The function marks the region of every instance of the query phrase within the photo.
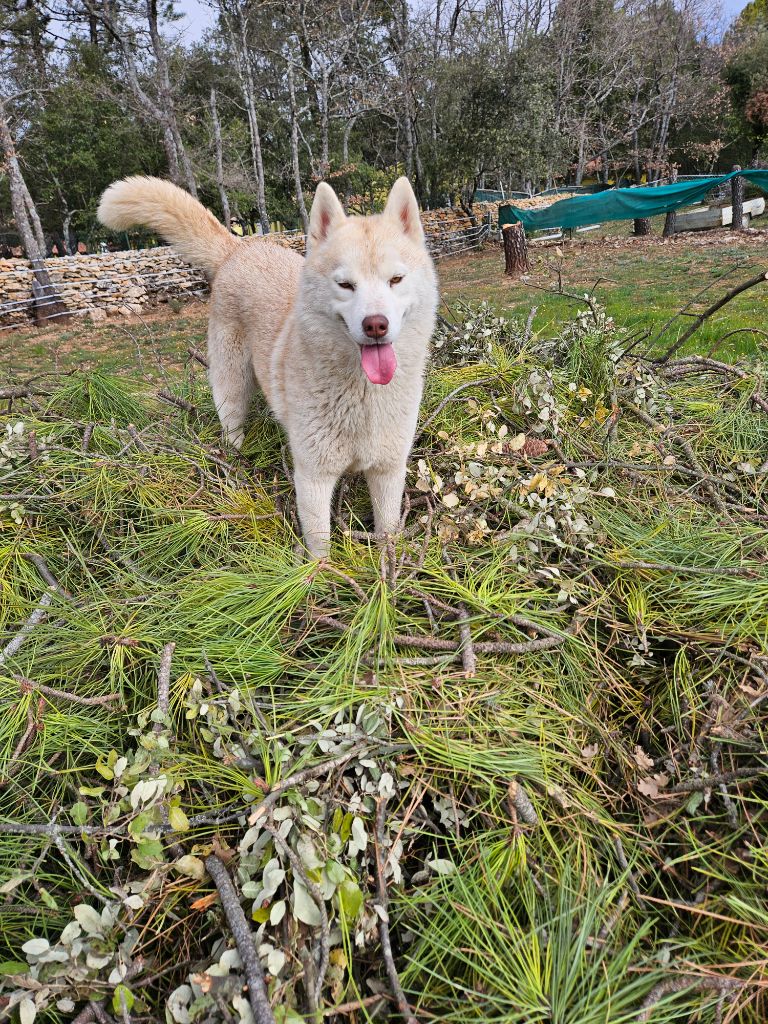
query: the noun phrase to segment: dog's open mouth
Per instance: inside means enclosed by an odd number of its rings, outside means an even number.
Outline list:
[[[375,384],[386,385],[391,381],[397,367],[397,359],[391,342],[384,344],[372,344],[360,346],[361,350],[361,365],[364,372],[370,381]]]

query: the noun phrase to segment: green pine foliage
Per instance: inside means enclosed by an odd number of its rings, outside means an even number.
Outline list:
[[[367,532],[370,506],[362,483],[351,479],[337,499],[333,561],[307,563],[299,552],[284,443],[274,423],[257,410],[242,457],[221,448],[211,399],[193,369],[168,384],[190,411],[161,402],[150,385],[100,373],[38,379],[5,417],[0,449],[0,1005],[14,1020],[68,1022],[92,999],[119,1020],[248,1021],[242,965],[204,859],[213,853],[225,863],[251,926],[278,1022],[395,1018],[379,936],[388,918],[396,967],[413,1012],[420,1021],[596,1024],[736,1021],[753,1024],[766,1019],[768,610],[765,365],[753,360],[734,366],[687,357],[661,367],[624,353],[627,338],[597,307],[567,324],[554,342],[470,304],[442,326],[409,475],[404,535],[381,546]],[[162,659],[171,659],[168,700],[158,679]],[[383,872],[390,906],[381,904],[375,879]]]

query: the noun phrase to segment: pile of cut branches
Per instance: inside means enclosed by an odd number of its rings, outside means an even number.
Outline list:
[[[0,455],[0,1014],[23,1021],[306,1022],[384,1020],[476,1022],[765,1021],[768,911],[768,561],[768,404],[760,361],[734,366],[693,356],[656,365],[625,353],[626,339],[594,303],[556,339],[544,340],[480,307],[458,308],[442,323],[411,469],[401,537],[374,539],[363,483],[348,480],[337,495],[333,560],[309,564],[298,555],[287,457],[276,425],[258,411],[242,458],[219,448],[218,425],[201,376],[192,371],[161,394],[99,373],[13,383]]]

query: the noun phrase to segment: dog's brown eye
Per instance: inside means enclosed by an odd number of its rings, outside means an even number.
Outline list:
[[[354,291],[356,287],[351,282],[345,281],[341,281],[343,282],[338,282],[339,286],[340,287],[347,290]]]
[[[394,286],[400,283],[403,279],[403,275],[398,275],[400,276],[395,276],[389,280],[390,287]]]

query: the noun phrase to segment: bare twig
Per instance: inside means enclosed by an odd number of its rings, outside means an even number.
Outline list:
[[[637,1019],[639,1024],[650,1021],[652,1012],[654,1008],[664,996],[685,991],[692,991],[715,990],[721,993],[736,990],[744,986],[744,982],[737,978],[712,976],[706,977],[688,975],[670,979],[660,983],[654,987],[644,1001]]]
[[[0,666],[17,654],[27,637],[40,622],[46,617],[48,608],[51,603],[52,597],[51,592],[46,592],[42,596],[38,605],[32,612],[17,634],[11,640],[0,653]]]
[[[209,369],[209,364],[205,356],[194,346],[189,346],[187,350],[190,357],[206,369]]]
[[[666,363],[700,327],[707,319],[729,302],[745,291],[768,280],[768,272],[762,271],[757,275],[731,289],[727,293],[701,313],[695,316],[693,323],[656,362]]]
[[[459,631],[461,639],[461,652],[464,675],[467,679],[472,678],[476,675],[477,665],[469,621],[469,616],[464,605],[459,605]]]
[[[516,655],[551,649],[563,645],[572,635],[575,628],[574,622],[561,635],[526,620],[526,626],[546,634],[542,638],[519,643],[504,641],[472,641],[475,653]],[[460,643],[426,635],[395,634],[392,639],[395,645],[427,650],[460,653],[461,647]],[[318,624],[327,626],[337,631],[346,632],[350,627],[334,617],[310,609],[310,615]],[[517,616],[508,616],[509,620],[514,622]]]
[[[275,1024],[275,1018],[270,1003],[263,972],[254,943],[253,937],[227,869],[221,859],[215,853],[206,857],[205,866],[217,889],[225,916],[235,940],[245,973],[249,996],[249,1000],[256,1024]]]
[[[768,765],[758,767],[737,769],[733,771],[714,774],[677,783],[664,789],[659,793],[660,797],[671,794],[694,792],[699,792],[732,783],[744,781],[768,774]]]
[[[104,705],[120,699],[120,693],[113,693],[96,697],[83,697],[79,695],[38,683],[33,680],[20,676],[13,676],[18,683],[23,694],[35,691],[52,698],[62,699],[83,706],[95,706]]]
[[[285,841],[276,829],[265,823],[263,827],[272,835],[275,844],[291,863],[295,876],[299,877],[316,904],[321,919],[320,930],[320,954],[314,981],[314,990],[310,993],[313,1013],[321,1005],[322,991],[330,960],[330,927],[324,898],[319,886],[310,878],[304,869],[300,859],[289,845]]]
[[[460,385],[449,393],[438,405],[422,425],[414,439],[413,445],[414,447],[426,430],[450,401],[463,391],[469,388],[493,383],[493,378],[481,378],[481,379],[465,382]]]
[[[354,757],[364,754],[368,748],[364,743],[353,747],[345,753],[329,761],[309,767],[286,778],[271,788],[249,817],[249,824],[253,825],[262,818],[279,798],[281,794],[287,790],[301,785],[308,780],[328,773],[345,764]]]
[[[24,557],[35,566],[39,574],[46,584],[63,597],[69,599],[71,596],[60,584],[48,567],[43,557],[36,553],[27,553]]]
[[[174,641],[165,645],[162,652],[157,678],[158,688],[158,695],[157,706],[163,717],[167,718],[169,711],[171,665],[176,645]],[[162,731],[163,723],[155,722],[153,729],[155,733]]]
[[[93,432],[95,425],[92,421],[86,424],[81,445],[81,451],[86,452],[88,451]]]
[[[195,416],[199,415],[197,408],[189,401],[173,394],[165,388],[157,392],[157,397],[162,400],[191,415]]]
[[[682,566],[672,564],[640,561],[622,561],[611,562],[611,565],[618,568],[637,569],[672,572],[681,574],[702,575],[745,576],[753,576],[760,566],[728,567],[720,567],[716,566],[710,567]]]
[[[360,585],[349,575],[325,560],[321,560],[313,569],[313,573],[326,572],[333,574],[346,581],[356,594],[364,605],[368,602],[368,597]]]
[[[380,797],[377,802],[374,843],[378,904],[381,912],[379,916],[379,930],[383,955],[391,987],[400,1013],[407,1024],[419,1024],[402,988],[394,961],[389,932],[388,903],[388,894],[384,872],[382,854],[386,816],[386,797]]]

